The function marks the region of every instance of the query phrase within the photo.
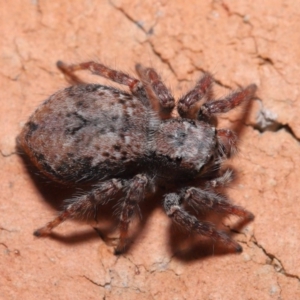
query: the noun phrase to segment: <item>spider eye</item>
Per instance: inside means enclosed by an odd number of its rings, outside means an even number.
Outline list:
[[[177,156],[176,158],[176,162],[180,163],[182,161],[182,157],[181,156]]]

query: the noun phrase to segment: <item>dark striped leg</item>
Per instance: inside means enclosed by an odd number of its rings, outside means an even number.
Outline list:
[[[45,225],[44,227],[37,229],[34,233],[35,236],[40,237],[48,236],[52,230],[67,219],[87,217],[91,216],[96,217],[97,210],[98,206],[106,203],[112,199],[114,195],[124,187],[124,181],[117,179],[111,179],[100,184],[95,188],[91,191],[86,194],[76,198],[70,200],[66,200],[67,205],[66,205],[64,210],[53,220]]]
[[[238,222],[234,224],[233,229],[237,231],[241,230],[245,226],[250,222],[254,220],[254,215],[242,207],[233,204],[224,196],[211,191],[202,190],[198,188],[191,187],[183,190],[181,196],[184,202],[191,206],[197,211],[201,211],[210,210],[215,212],[222,213],[230,215],[234,215],[240,218]]]
[[[172,95],[166,86],[165,86],[160,77],[157,73],[153,68],[145,68],[138,64],[136,66],[136,70],[142,82],[149,100],[154,110],[157,111],[161,119],[166,119],[171,118],[171,113],[175,105],[175,101]]]
[[[237,216],[248,222],[252,221],[254,219],[254,215],[250,212],[239,206],[230,203],[228,199],[224,196],[211,191],[203,190],[199,188],[191,187],[182,190],[181,195],[181,199],[188,205],[192,207],[197,211],[204,211],[211,210],[216,212],[229,214]]]
[[[128,86],[133,95],[137,96],[145,105],[150,105],[146,95],[145,90],[142,84],[138,79],[134,78],[123,72],[112,69],[102,64],[92,61],[77,64],[67,65],[61,61],[57,61],[57,66],[67,77],[74,81],[83,82],[73,73],[80,70],[88,70],[92,73],[99,76],[106,78],[120,84]]]
[[[242,252],[242,247],[225,233],[216,229],[213,224],[207,222],[199,221],[196,217],[191,215],[182,208],[181,203],[183,199],[177,194],[171,193],[165,196],[164,203],[164,207],[167,214],[172,220],[172,221],[176,223],[185,229],[189,231],[195,232],[200,235],[210,238],[216,241],[219,241],[225,245],[229,249],[234,252]],[[204,206],[208,204],[206,202]]]
[[[179,99],[177,107],[179,115],[183,118],[196,119],[200,108],[206,101],[211,101],[213,95],[212,90],[213,77],[209,73],[205,73],[203,77],[199,80],[194,88],[185,95]]]
[[[247,87],[237,92],[231,94],[225,98],[223,99],[212,101],[207,102],[202,105],[199,112],[198,117],[199,120],[208,120],[214,115],[222,113],[225,113],[233,109],[241,104],[241,103],[250,101],[254,96],[257,89],[257,86],[254,84],[252,84]]]
[[[138,174],[131,180],[130,180],[126,186],[127,192],[121,208],[120,223],[119,227],[120,229],[120,239],[118,244],[115,250],[115,254],[120,254],[125,250],[127,235],[128,237],[128,231],[130,223],[132,220],[135,212],[139,209],[138,205],[144,198],[145,194],[145,190],[149,182],[148,177],[144,174]]]

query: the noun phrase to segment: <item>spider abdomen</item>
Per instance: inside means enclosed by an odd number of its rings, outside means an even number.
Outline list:
[[[153,117],[147,108],[135,97],[127,93],[111,87],[93,84],[85,84],[73,86],[57,92],[44,102],[35,112],[25,126],[19,137],[19,142],[25,151],[43,173],[54,180],[64,183],[73,182],[81,182],[106,178],[120,173],[143,157],[147,151],[147,142],[149,130]]]

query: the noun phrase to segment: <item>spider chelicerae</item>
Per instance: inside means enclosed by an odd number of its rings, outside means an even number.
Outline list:
[[[55,219],[33,233],[39,237],[49,235],[53,228],[68,219],[95,216],[103,204],[118,199],[120,237],[115,252],[120,253],[125,249],[129,226],[140,203],[149,194],[153,194],[163,186],[163,207],[168,217],[181,227],[224,244],[231,251],[240,252],[243,248],[226,233],[217,229],[212,223],[198,219],[185,207],[192,207],[199,211],[211,210],[226,215],[235,215],[241,218],[245,224],[254,218],[253,214],[241,207],[233,204],[218,189],[225,186],[234,179],[232,169],[223,167],[223,163],[236,152],[237,138],[234,132],[228,129],[218,129],[214,126],[215,116],[227,112],[254,97],[256,88],[254,84],[233,93],[222,99],[214,100],[212,91],[213,79],[209,73],[205,73],[192,90],[180,98],[176,105],[174,98],[154,69],[136,65],[138,79],[94,61],[71,65],[58,61],[58,68],[76,84],[55,93],[39,106],[24,127],[18,138],[18,144],[42,173],[54,181],[69,185],[90,184],[90,189],[81,195],[65,201],[65,206]],[[79,70],[86,70],[128,87],[130,92],[126,92],[109,86],[84,83],[73,73]],[[172,112],[176,107],[179,117],[172,117]]]

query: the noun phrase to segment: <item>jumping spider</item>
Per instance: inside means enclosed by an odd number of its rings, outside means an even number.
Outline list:
[[[57,63],[60,70],[78,84],[56,92],[38,107],[24,127],[18,139],[18,143],[39,170],[51,180],[64,184],[74,184],[95,183],[85,194],[66,201],[64,210],[53,220],[34,232],[35,236],[40,237],[49,235],[53,228],[68,219],[96,215],[100,206],[117,197],[121,198],[119,205],[120,212],[119,219],[120,238],[115,253],[121,253],[125,248],[129,225],[141,202],[148,193],[154,193],[158,187],[164,187],[163,206],[166,213],[171,220],[187,230],[223,243],[227,249],[236,252],[242,252],[242,247],[225,233],[216,229],[213,224],[199,220],[185,209],[186,205],[201,210],[210,210],[220,213],[235,215],[242,218],[245,224],[254,218],[253,214],[241,207],[231,204],[228,199],[217,191],[218,187],[226,186],[233,179],[232,170],[222,167],[223,162],[236,152],[237,137],[230,129],[216,129],[213,123],[214,115],[225,113],[254,97],[256,88],[254,84],[231,94],[224,99],[214,100],[212,91],[213,77],[207,73],[198,81],[195,87],[178,100],[177,109],[180,117],[174,118],[171,114],[175,106],[174,98],[153,68],[145,68],[137,63],[136,68],[139,80],[122,72],[111,69],[101,64],[92,61],[68,66],[62,62]],[[96,84],[85,84],[73,73],[78,70],[86,70],[128,87],[131,93],[108,86]]]

